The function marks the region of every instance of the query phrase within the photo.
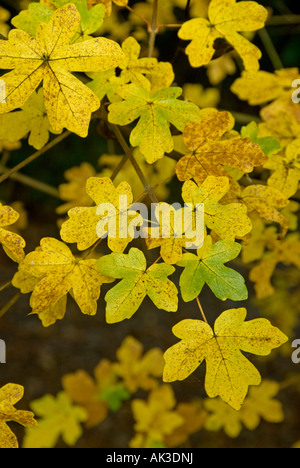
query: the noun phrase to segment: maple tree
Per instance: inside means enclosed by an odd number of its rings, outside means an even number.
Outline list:
[[[16,410],[14,406],[23,396],[24,387],[3,378],[0,390],[0,447],[18,448],[18,440],[7,424],[12,420],[26,427],[23,448],[52,448],[60,444],[76,446],[88,430],[99,426],[124,408],[131,415],[133,436],[126,444],[132,448],[182,447],[203,431],[223,431],[229,438],[238,438],[242,430],[256,431],[262,419],[269,424],[281,424],[286,416],[280,395],[288,386],[297,389],[297,377],[264,368],[264,362],[275,362],[279,352],[286,360],[298,325],[300,248],[299,226],[300,138],[300,108],[292,99],[300,73],[297,67],[285,68],[268,32],[268,25],[283,19],[255,1],[217,0],[144,0],[23,0],[16,15],[0,6],[0,235],[3,284],[0,288],[4,298],[14,288],[16,293],[0,310],[0,319],[13,316],[20,298],[30,293],[28,316],[42,331],[66,327],[77,319],[67,312],[75,306],[81,313],[79,319],[94,322],[98,343],[118,343],[114,362],[109,351],[94,367],[94,375],[72,364],[62,376],[62,391],[32,397],[29,411]],[[46,214],[47,223],[32,236],[34,214],[25,212],[26,205]],[[177,390],[192,378],[198,383],[195,398],[177,398]],[[16,201],[15,183],[24,186],[24,204]],[[254,108],[251,114],[243,113],[243,101]],[[274,66],[264,71],[265,65],[264,53]],[[41,192],[41,203],[31,194]],[[142,335],[147,345],[131,335]],[[185,215],[187,208],[190,216],[187,227]],[[130,332],[125,328],[130,318]],[[88,335],[83,325],[80,333]]]

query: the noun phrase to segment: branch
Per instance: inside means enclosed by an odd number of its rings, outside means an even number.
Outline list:
[[[155,43],[157,33],[158,33],[157,21],[158,9],[158,1],[160,0],[154,0],[153,6],[153,10],[152,23],[149,31],[150,35],[149,42],[149,48],[148,57],[150,58],[153,56]]]
[[[157,198],[152,187],[148,182],[142,170],[136,160],[122,133],[118,126],[114,124],[110,124],[111,128],[115,134],[118,141],[124,151],[126,156],[131,162],[133,166],[149,197],[153,203],[159,203]]]
[[[72,133],[69,131],[67,131],[60,135],[41,149],[27,158],[19,164],[13,168],[4,173],[0,178],[0,184],[17,172],[35,160],[46,152],[54,147],[69,136]]]

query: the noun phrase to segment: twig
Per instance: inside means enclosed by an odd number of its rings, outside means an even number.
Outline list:
[[[267,22],[267,26],[271,26],[290,25],[295,25],[300,24],[300,15],[286,14],[288,15],[280,15],[271,17]]]
[[[10,286],[11,286],[12,282],[13,281],[10,281],[0,286],[0,292],[1,292],[6,289]]]
[[[59,191],[56,188],[49,185],[45,183],[32,178],[26,175],[16,172],[10,176],[10,180],[11,179],[22,184],[47,194],[56,198],[60,199]],[[0,164],[0,171],[2,172],[6,171],[4,166]]]
[[[199,309],[204,320],[208,325],[208,322],[202,307],[200,301],[198,297],[196,299]]]
[[[132,151],[128,145],[121,131],[118,126],[114,124],[110,124],[110,125],[118,140],[121,146],[128,158],[131,162],[149,197],[153,203],[159,203],[157,198],[152,187],[148,182],[142,170],[137,162],[134,157]]]
[[[267,53],[268,53],[270,59],[275,70],[279,70],[283,68],[284,68],[283,64],[279,55],[276,49],[266,28],[264,28],[259,31],[259,35],[261,40],[262,41]]]
[[[156,36],[158,32],[157,24],[158,6],[158,1],[160,0],[154,0],[153,7],[152,23],[149,29],[150,36],[149,39],[149,48],[148,57],[150,58],[153,56],[155,44]]]
[[[35,160],[46,152],[54,147],[69,136],[72,133],[69,131],[67,131],[60,135],[40,150],[30,156],[13,168],[4,173],[0,178],[0,184],[9,178],[14,174]]]
[[[0,310],[0,318],[2,318],[8,311],[20,298],[22,294],[20,293],[22,292],[18,292],[4,307]]]
[[[146,24],[148,29],[152,28],[151,27],[151,26],[150,22],[139,14],[132,8],[128,5],[126,5],[125,8],[140,19],[140,20]]]

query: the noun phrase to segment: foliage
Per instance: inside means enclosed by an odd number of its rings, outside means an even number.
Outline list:
[[[114,362],[103,356],[92,375],[85,369],[67,371],[62,377],[62,390],[36,398],[29,404],[34,413],[13,408],[23,395],[23,386],[4,382],[0,392],[0,447],[18,448],[17,439],[6,423],[14,420],[27,428],[23,443],[24,448],[52,448],[60,444],[75,446],[87,432],[125,409],[134,421],[132,438],[126,442],[130,448],[178,447],[199,442],[199,432],[223,430],[228,437],[237,438],[242,430],[256,431],[262,419],[269,424],[283,423],[285,416],[282,393],[298,379],[265,370],[263,362],[274,362],[279,353],[290,361],[288,348],[299,324],[299,287],[300,247],[299,229],[300,121],[299,105],[292,101],[294,81],[300,78],[299,68],[284,68],[267,29],[273,13],[254,1],[225,0],[177,1],[92,0],[23,0],[15,16],[0,6],[0,90],[5,96],[0,95],[0,181],[1,187],[0,220],[0,242],[3,248],[3,264],[15,268],[10,278],[3,267],[1,293],[5,293],[11,285],[19,291],[0,311],[0,319],[24,294],[30,294],[31,315],[38,315],[40,329],[72,323],[73,315],[67,314],[71,301],[99,328],[99,342],[130,319],[133,332],[125,332]],[[28,234],[34,211],[27,213],[15,198],[14,183],[42,192],[45,228],[33,238]],[[190,227],[196,227],[200,205],[204,219],[201,246],[178,221],[183,218],[183,209],[173,210],[174,202],[190,209]],[[176,396],[179,388],[193,376],[197,381],[196,398]],[[144,345],[133,336],[147,308],[152,312],[151,328],[143,324]],[[132,205],[141,201],[154,208],[155,219],[133,210]],[[265,64],[264,54],[273,62],[272,70],[260,70],[260,59]],[[29,188],[24,197],[29,208],[36,205]],[[160,213],[171,213],[167,233]],[[223,110],[223,94],[226,108],[236,97],[238,109]],[[114,214],[99,211],[99,204],[113,207]],[[44,158],[44,170],[36,174],[39,158]],[[107,228],[106,239],[99,236],[99,228]],[[210,304],[204,307],[206,296],[217,301]],[[251,115],[240,112],[244,105]],[[238,76],[236,64],[244,69]],[[141,239],[134,238],[138,227]],[[66,183],[60,183],[64,172]]]

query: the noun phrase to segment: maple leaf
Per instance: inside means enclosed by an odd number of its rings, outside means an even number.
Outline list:
[[[124,387],[130,391],[131,394],[136,393],[139,388],[147,391],[151,390],[157,386],[157,379],[162,377],[164,363],[162,351],[158,348],[153,348],[151,349],[143,355],[143,345],[138,341],[129,335],[123,342],[121,346],[116,353],[118,361],[112,365],[115,372],[122,380]]]
[[[147,401],[139,399],[134,399],[132,402],[132,410],[135,421],[134,429],[138,433],[130,442],[130,447],[133,448],[150,447],[159,442],[164,442],[164,438],[168,435],[172,434],[173,431],[184,423],[183,417],[175,411],[176,399],[171,386],[167,385],[162,385],[151,392]]]
[[[58,320],[62,320],[65,316],[67,304],[67,296],[65,295],[54,304],[49,307],[46,304],[44,309],[36,311],[34,308],[31,313],[33,315],[37,314],[42,323],[43,327],[48,327],[53,324]],[[34,276],[22,271],[18,271],[13,277],[12,284],[15,288],[20,289],[21,293],[24,294],[32,293],[39,282],[43,278],[37,278]]]
[[[224,199],[227,203],[235,201],[243,202],[248,209],[248,213],[256,212],[263,218],[269,222],[275,222],[281,225],[282,231],[281,236],[284,237],[288,231],[289,225],[289,221],[279,210],[289,205],[289,201],[287,197],[276,188],[257,184],[258,185],[253,185],[243,188],[236,182],[231,186],[231,191]]]
[[[92,6],[96,4],[103,4],[105,7],[106,17],[108,17],[111,15],[112,11],[112,7],[113,3],[117,5],[117,6],[124,7],[128,4],[128,0],[87,0],[89,5]]]
[[[169,125],[169,123],[173,124],[178,130],[183,131],[187,122],[198,120],[199,110],[195,104],[176,99],[182,94],[182,89],[177,87],[163,89],[152,94],[148,90],[136,87],[134,84],[120,86],[118,93],[125,101],[112,103],[109,107],[109,112],[108,119],[110,123],[121,125],[127,125],[139,118],[139,122],[132,131],[130,137],[130,142],[133,147],[139,146],[140,151],[145,157],[148,163],[153,163],[164,156],[165,152],[169,153],[173,150],[174,145]]]
[[[66,393],[60,392],[56,398],[51,395],[47,395],[37,400],[31,401],[31,407],[37,416],[41,418],[38,422],[38,427],[27,430],[23,443],[23,448],[54,448],[60,436],[67,445],[72,446],[75,444],[82,434],[81,423],[87,421],[87,414],[84,408],[73,405]]]
[[[74,44],[70,43],[77,31],[81,21],[80,15],[75,5],[69,4],[55,11],[49,23],[41,23],[38,27],[35,40],[25,32],[17,29],[10,32],[8,41],[0,41],[0,68],[13,70],[2,77],[6,85],[6,102],[0,104],[0,114],[22,107],[42,81],[45,106],[51,126],[56,131],[61,131],[63,127],[83,137],[87,137],[91,114],[99,108],[100,104],[96,95],[78,79],[73,76],[71,72],[84,72],[103,71],[117,66],[123,60],[123,54],[118,44],[105,38],[97,38]]]
[[[200,247],[203,243],[204,233],[197,233],[199,239],[195,239],[195,231],[193,224],[195,224],[194,214],[191,210],[189,220],[185,215],[184,210],[187,208],[181,208],[176,210],[171,206],[166,203],[158,203],[155,209],[155,218],[158,220],[149,228],[143,228],[146,244],[148,249],[152,249],[160,247],[160,253],[165,263],[170,264],[175,264],[181,260],[182,256],[182,249],[187,246],[188,243],[193,244],[193,240],[195,248]],[[189,233],[194,237],[189,237]]]
[[[45,238],[41,240],[40,249],[27,255],[19,267],[19,271],[39,279],[38,283],[34,288],[30,303],[35,313],[39,314],[56,305],[68,293],[72,291],[72,295],[80,308],[83,314],[91,315],[95,315],[97,311],[97,303],[100,293],[100,288],[103,283],[108,283],[112,281],[111,279],[101,275],[96,267],[96,259],[85,260],[75,259],[70,250],[64,243],[52,238]]]
[[[16,437],[7,424],[7,422],[14,421],[26,427],[33,427],[37,424],[34,418],[34,414],[29,411],[17,410],[14,406],[17,402],[23,398],[24,388],[20,385],[10,383],[0,388],[0,448],[18,448],[18,442]]]
[[[126,182],[120,183],[116,189],[110,178],[102,178],[92,177],[87,180],[86,189],[87,195],[98,205],[94,207],[77,207],[68,211],[69,220],[63,223],[61,230],[61,239],[68,243],[77,243],[78,250],[86,250],[99,240],[97,233],[97,226],[100,220],[109,219],[107,214],[97,215],[97,206],[108,202],[116,208],[116,230],[108,228],[108,246],[112,251],[123,252],[132,238],[128,232],[128,224],[138,215],[128,213],[126,229],[121,226],[122,219],[126,212],[119,206],[120,196],[127,197],[126,207],[128,210],[133,201],[133,197],[130,185]]]
[[[236,258],[239,254],[241,250],[241,246],[231,240],[225,239],[213,244],[211,236],[207,236],[203,247],[197,251],[197,255],[190,253],[184,254],[178,265],[185,268],[180,278],[180,286],[182,298],[186,302],[191,301],[198,297],[206,282],[216,297],[222,300],[230,299],[236,301],[244,300],[248,298],[248,292],[246,287],[244,278],[237,272],[229,268],[224,266],[224,264]]]
[[[249,104],[253,106],[264,104],[276,100],[284,100],[291,101],[294,90],[292,89],[291,85],[293,81],[300,78],[299,68],[290,68],[288,69],[277,70],[273,73],[275,74],[260,70],[251,77],[244,73],[243,72],[241,77],[236,80],[231,87],[231,91],[237,95],[242,100],[248,101]]]
[[[184,419],[184,423],[173,431],[171,435],[165,437],[166,446],[172,448],[185,446],[183,444],[189,440],[191,435],[198,433],[202,429],[204,428],[205,422],[207,417],[207,413],[203,407],[201,400],[197,399],[193,399],[190,403],[179,403],[176,408],[176,412]]]
[[[205,429],[209,431],[217,431],[223,428],[225,433],[232,438],[238,437],[242,430],[243,425],[249,430],[255,430],[259,425],[262,419],[269,422],[278,423],[284,421],[284,415],[282,405],[279,401],[274,399],[280,388],[279,384],[266,380],[265,379],[259,387],[251,387],[242,407],[238,412],[223,402],[219,399],[211,400],[205,399],[204,406],[210,413],[206,420]]]
[[[247,207],[239,203],[231,203],[227,205],[222,205],[218,202],[229,192],[229,179],[226,177],[219,177],[209,176],[200,187],[191,181],[185,182],[182,189],[182,196],[185,203],[192,203],[194,207],[199,203],[204,203],[204,222],[207,227],[212,230],[222,239],[227,239],[234,240],[238,237],[243,237],[249,233],[252,229],[252,224],[247,214]]]
[[[184,23],[178,34],[180,39],[192,41],[187,48],[186,52],[193,67],[199,67],[209,64],[215,53],[214,42],[219,38],[226,39],[235,49],[242,59],[246,70],[253,73],[259,69],[259,60],[261,56],[260,50],[237,32],[255,31],[263,28],[268,16],[267,10],[256,2],[243,1],[238,3],[234,0],[212,0],[209,7],[208,16],[209,20],[198,18],[190,20]]]
[[[87,162],[83,162],[79,167],[74,167],[67,170],[64,174],[65,178],[68,182],[59,186],[59,193],[61,200],[68,202],[64,204],[59,206],[55,211],[59,214],[63,214],[67,213],[70,209],[80,205],[81,206],[90,206],[92,202],[91,198],[87,195],[86,190],[86,183],[89,178],[96,176],[96,172],[93,166]]]
[[[252,122],[241,129],[241,136],[244,138],[250,138],[251,141],[258,144],[261,148],[264,154],[269,157],[270,156],[277,153],[281,148],[280,144],[275,138],[271,137],[258,137],[259,131],[259,127],[256,122]]]
[[[25,137],[29,134],[28,143],[39,151],[49,140],[49,132],[56,133],[51,127],[44,104],[43,91],[41,88],[37,93],[33,93],[24,105],[21,110],[4,114],[0,114],[0,139],[4,139],[4,138],[13,143],[18,141]]]
[[[172,312],[176,312],[178,307],[178,292],[176,286],[167,278],[175,271],[174,267],[163,263],[159,264],[154,264],[147,269],[147,262],[143,252],[136,248],[132,248],[127,255],[118,253],[114,253],[103,257],[98,260],[97,265],[101,273],[105,275],[110,274],[112,278],[123,279],[105,295],[105,299],[107,303],[106,314],[107,323],[114,323],[131,318],[138,309],[147,295],[148,295],[157,308]]]
[[[214,330],[205,322],[198,320],[185,320],[174,326],[173,332],[176,337],[181,338],[180,342],[167,350],[164,357],[166,362],[163,378],[165,382],[172,382],[176,380],[184,380],[198,368],[202,361],[206,361],[205,389],[210,399],[219,396],[227,403],[235,409],[240,410],[248,391],[249,385],[260,385],[261,377],[258,371],[241,352],[242,351],[262,356],[270,355],[271,350],[280,346],[289,339],[278,329],[272,326],[267,319],[258,319],[245,322],[247,312],[246,309],[233,309],[222,313],[215,322]]]
[[[286,147],[285,155],[277,154],[279,155],[272,155],[264,166],[267,169],[271,170],[272,174],[268,180],[268,184],[270,187],[274,187],[280,190],[286,197],[290,198],[297,192],[300,179],[300,139],[296,139]]]
[[[3,228],[13,224],[17,222],[19,218],[19,214],[15,210],[9,206],[3,206],[0,202],[0,241],[6,254],[15,262],[19,263],[23,260],[25,256],[24,249],[26,244],[23,238],[17,234]]]
[[[228,175],[223,166],[226,165],[240,170],[247,173],[252,172],[254,167],[263,165],[267,160],[267,158],[257,143],[253,143],[249,138],[235,138],[227,140],[220,140],[226,133],[232,129],[232,119],[230,114],[225,112],[212,113],[200,123],[188,123],[183,134],[184,143],[191,152],[179,160],[176,167],[176,172],[179,180],[184,181],[192,178],[200,185],[209,175],[220,176],[224,176]]]

